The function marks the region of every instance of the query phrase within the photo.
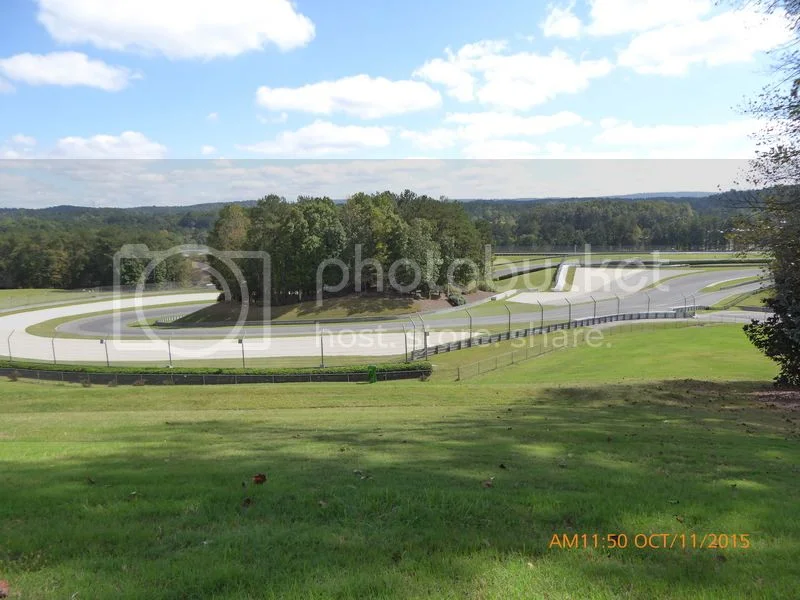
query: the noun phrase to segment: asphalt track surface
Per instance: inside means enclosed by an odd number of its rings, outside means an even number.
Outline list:
[[[0,341],[11,341],[12,358],[48,361],[65,362],[94,362],[131,363],[164,364],[171,360],[241,359],[243,338],[247,357],[307,357],[320,355],[322,342],[326,356],[397,356],[423,345],[422,318],[430,332],[428,343],[432,345],[463,339],[469,335],[468,319],[462,311],[450,310],[414,318],[399,318],[373,323],[339,323],[320,326],[313,324],[246,327],[237,332],[227,328],[182,328],[154,330],[127,326],[132,322],[185,314],[199,309],[203,305],[177,306],[183,303],[207,300],[210,305],[218,295],[214,293],[156,296],[140,298],[140,311],[132,310],[135,300],[123,300],[117,305],[112,301],[64,307],[56,307],[0,316]],[[758,290],[761,284],[755,283],[711,293],[700,293],[703,288],[717,283],[763,274],[757,267],[711,271],[665,271],[656,287],[635,290],[624,282],[611,278],[602,290],[581,290],[543,302],[545,322],[609,315],[623,313],[664,311],[688,305],[710,306],[733,295]],[[59,333],[96,339],[43,338],[29,334],[24,329],[39,323],[58,318],[84,315],[113,309],[118,313],[77,318],[59,326]],[[512,326],[537,325],[543,317],[538,305],[517,303],[512,314]],[[473,317],[472,330],[508,324],[508,315]],[[2,344],[0,355],[9,354]],[[683,275],[663,281],[679,272]],[[176,306],[147,308],[167,304]],[[115,337],[114,330],[125,333]],[[97,338],[108,339],[104,345]]]

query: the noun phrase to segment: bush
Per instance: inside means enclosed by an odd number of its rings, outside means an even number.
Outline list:
[[[0,367],[45,371],[69,372],[80,373],[146,375],[180,375],[184,374],[199,375],[273,375],[277,376],[290,375],[353,373],[367,372],[367,364],[337,367],[315,368],[272,368],[250,369],[224,368],[172,368],[124,367],[87,366],[83,365],[56,365],[44,363],[24,363],[16,362],[12,365],[7,361],[0,360]],[[377,365],[377,373],[390,372],[418,371],[429,372],[433,369],[429,362],[418,361],[407,363],[383,363]],[[135,385],[147,385],[141,376]]]
[[[467,302],[463,295],[459,293],[452,293],[448,295],[448,302],[453,306],[462,306],[467,304]]]

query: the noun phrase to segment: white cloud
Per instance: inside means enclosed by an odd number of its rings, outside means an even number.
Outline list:
[[[211,145],[203,145],[200,150],[202,155],[207,156],[213,155],[217,153],[217,149],[213,146]]]
[[[564,128],[579,125],[585,122],[583,118],[573,112],[563,111],[552,115],[523,116],[502,112],[460,113],[449,114],[445,118],[445,122],[460,125],[460,137],[469,140],[483,140],[495,137],[505,138],[511,136],[536,136],[546,134]]]
[[[314,38],[315,28],[311,20],[297,11],[290,0],[136,0],[38,0],[39,7],[38,20],[57,42],[73,44],[90,43],[101,49],[127,50],[149,54],[160,54],[173,59],[232,57],[250,51],[260,50],[272,43],[283,52],[304,46]]]
[[[462,152],[466,158],[475,159],[511,159],[534,158],[539,154],[540,150],[538,146],[522,140],[511,140],[500,139],[477,142],[467,145]]]
[[[554,50],[548,55],[521,53],[516,55],[487,57],[483,64],[486,82],[478,92],[478,99],[482,103],[500,107],[521,110],[526,110],[545,103],[562,94],[573,94],[586,90],[592,80],[609,74],[614,67],[607,59],[575,61],[561,50]]]
[[[36,145],[36,138],[22,134],[17,134],[11,137],[11,143],[27,147],[32,147]]]
[[[545,37],[572,38],[576,38],[580,36],[583,27],[581,21],[573,12],[574,6],[574,2],[566,6],[559,6],[553,5],[549,6],[547,15],[541,26]]]
[[[670,25],[636,36],[619,55],[619,64],[631,68],[640,74],[679,75],[685,74],[692,65],[701,64],[711,67],[752,61],[756,53],[771,50],[789,42],[792,38],[784,17],[779,14],[765,15],[749,10],[738,10],[719,14],[707,20],[689,22],[677,25]]]
[[[270,88],[262,85],[257,91],[257,103],[263,107],[278,111],[300,111],[315,114],[330,115],[334,113],[343,113],[365,119],[372,119],[435,108],[441,104],[441,95],[425,83],[405,80],[401,81],[393,81],[382,77],[374,78],[364,74],[331,81],[326,81],[310,84],[297,88]]]
[[[206,120],[210,121],[215,122],[219,119],[219,116],[217,112],[211,112],[206,116]]]
[[[502,53],[507,47],[507,42],[499,40],[485,40],[463,46],[456,54],[449,48],[445,49],[446,59],[438,58],[428,61],[421,67],[414,72],[414,76],[419,77],[433,83],[443,85],[447,90],[449,95],[462,102],[473,101],[474,95],[475,79],[470,71],[476,70],[476,61],[484,57]]]
[[[348,153],[348,152],[386,147],[390,144],[390,136],[386,129],[381,127],[341,126],[326,121],[317,121],[298,130],[281,132],[275,139],[255,144],[240,146],[241,149],[256,153],[287,156],[313,156]]]
[[[8,79],[33,85],[85,86],[97,88],[107,91],[118,91],[126,87],[131,79],[139,77],[125,67],[109,65],[99,60],[90,59],[85,54],[74,52],[55,52],[41,55],[25,53],[0,60],[0,72]]]
[[[587,28],[588,32],[594,35],[614,35],[631,32],[641,32],[666,25],[694,21],[710,12],[713,6],[712,0],[590,0],[590,23]]]
[[[763,123],[757,119],[747,119],[715,124],[693,125],[669,125],[637,126],[630,122],[622,122],[615,119],[605,119],[600,123],[604,130],[593,139],[596,144],[630,150],[633,156],[641,158],[695,158],[699,159],[722,158],[753,158],[756,144],[753,136],[763,129]]]
[[[96,135],[90,138],[76,137],[66,137],[58,140],[53,155],[60,158],[103,159],[155,159],[164,158],[167,152],[166,147],[149,139],[143,133],[127,131],[118,136],[108,135]]]
[[[462,141],[471,143],[503,138],[539,136],[561,129],[587,123],[583,118],[574,113],[564,111],[550,115],[523,116],[504,112],[454,113],[446,115],[444,122],[452,127],[443,127],[428,131],[402,131],[399,137],[409,140],[415,147],[425,150],[440,150],[453,147],[457,142]]]
[[[593,79],[606,76],[614,67],[607,59],[574,59],[561,50],[553,50],[548,56],[526,52],[508,54],[505,42],[485,41],[465,46],[455,54],[447,49],[447,59],[436,59],[425,64],[415,74],[446,87],[450,95],[461,101],[468,101],[476,98],[481,103],[504,109],[527,110],[551,100],[559,95],[575,93],[585,90]]]

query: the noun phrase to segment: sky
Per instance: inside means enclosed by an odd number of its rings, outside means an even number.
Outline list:
[[[761,15],[742,3],[707,0],[525,0],[380,0],[297,0],[0,0],[0,206],[188,204],[249,199],[275,192],[290,198],[303,194],[344,197],[353,192],[411,188],[418,192],[459,198],[603,195],[671,191],[713,191],[735,186],[755,149],[754,135],[763,125],[743,109],[773,77],[771,53],[791,39],[781,14]]]

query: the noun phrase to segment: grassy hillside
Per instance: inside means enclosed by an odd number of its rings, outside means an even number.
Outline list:
[[[230,388],[88,388],[17,382],[0,382],[0,578],[8,581],[12,598],[153,598],[648,598],[793,597],[800,572],[800,522],[796,518],[798,446],[797,398],[777,395],[766,382],[773,372],[762,364],[744,373],[741,363],[708,356],[721,344],[730,347],[732,356],[759,357],[739,344],[734,328],[717,327],[618,335],[607,350],[568,349],[470,383],[405,382],[396,384],[249,386]],[[686,546],[710,533],[727,535],[725,548],[636,548],[639,533],[683,534]],[[590,548],[549,549],[553,534],[588,534]],[[607,549],[608,534],[627,534],[628,548]],[[741,379],[739,383],[694,381],[709,374],[709,361],[717,365],[716,379]],[[618,383],[622,372],[635,373],[637,381]],[[638,359],[630,348],[656,347]],[[252,475],[266,474],[265,485],[254,485]],[[591,533],[603,541],[593,548]]]

